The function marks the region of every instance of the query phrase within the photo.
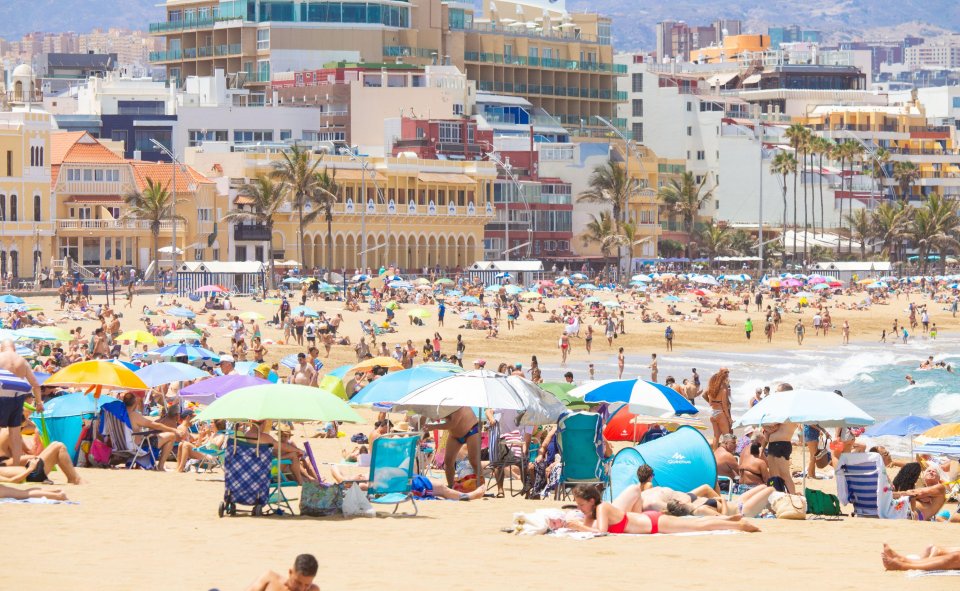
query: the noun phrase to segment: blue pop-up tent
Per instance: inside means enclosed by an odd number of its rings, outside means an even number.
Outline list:
[[[680,491],[688,491],[705,484],[711,487],[715,486],[717,477],[717,467],[712,448],[700,431],[691,426],[681,426],[675,431],[663,437],[632,447],[626,448],[617,453],[612,463],[610,475],[610,483],[605,495],[609,501],[614,498],[627,487],[638,483],[637,468],[644,464],[651,466],[654,472],[653,485],[669,488]]]
[[[126,409],[122,401],[107,395],[102,395],[97,398],[92,394],[87,394],[78,392],[63,395],[45,402],[43,413],[38,413],[38,418],[42,417],[51,441],[59,441],[65,445],[70,455],[72,463],[76,464],[78,452],[77,443],[83,428],[84,419],[91,419],[104,408],[122,419],[127,417]]]

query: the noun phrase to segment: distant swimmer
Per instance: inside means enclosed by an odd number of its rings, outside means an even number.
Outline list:
[[[934,364],[933,361],[933,356],[931,355],[925,360],[921,363],[919,369],[924,370],[932,369]]]
[[[910,384],[908,385],[915,385],[916,383],[912,376],[908,374],[908,375],[905,376],[906,381]]]

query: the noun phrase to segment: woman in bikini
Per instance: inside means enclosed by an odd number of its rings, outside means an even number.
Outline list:
[[[549,523],[550,529],[568,528],[583,532],[619,534],[649,534],[728,530],[750,532],[760,532],[759,528],[743,520],[741,515],[710,517],[703,517],[692,519],[680,518],[654,511],[645,511],[641,513],[625,512],[611,504],[602,501],[602,490],[594,485],[578,485],[573,491],[575,503],[584,516],[584,521],[566,521],[562,519],[551,519]]]
[[[721,435],[732,432],[732,423],[730,393],[729,370],[726,368],[722,368],[710,378],[707,388],[702,396],[711,407],[711,421],[713,433],[713,449],[719,448],[719,439]]]

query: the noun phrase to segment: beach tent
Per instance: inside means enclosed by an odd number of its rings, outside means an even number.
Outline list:
[[[682,426],[674,432],[646,443],[624,449],[617,453],[612,464],[610,474],[610,483],[606,495],[607,500],[612,500],[627,487],[638,483],[636,472],[640,465],[646,464],[652,467],[654,472],[653,485],[671,488],[680,491],[689,491],[701,485],[715,486],[717,478],[717,464],[710,445],[698,429],[688,426]]]
[[[78,453],[77,443],[82,431],[84,419],[92,419],[97,413],[105,408],[117,416],[126,415],[125,408],[120,400],[108,395],[102,395],[98,398],[91,394],[78,392],[63,395],[52,399],[46,402],[44,412],[36,414],[45,424],[50,440],[62,442],[66,447],[72,462],[76,465]]]

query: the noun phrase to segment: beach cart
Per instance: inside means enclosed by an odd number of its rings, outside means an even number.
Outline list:
[[[218,515],[223,518],[224,514],[237,515],[237,504],[251,506],[250,513],[256,516],[262,515],[264,507],[269,504],[270,496],[272,452],[271,446],[241,442],[234,436],[228,443],[224,456],[225,489],[223,501],[219,505]]]

